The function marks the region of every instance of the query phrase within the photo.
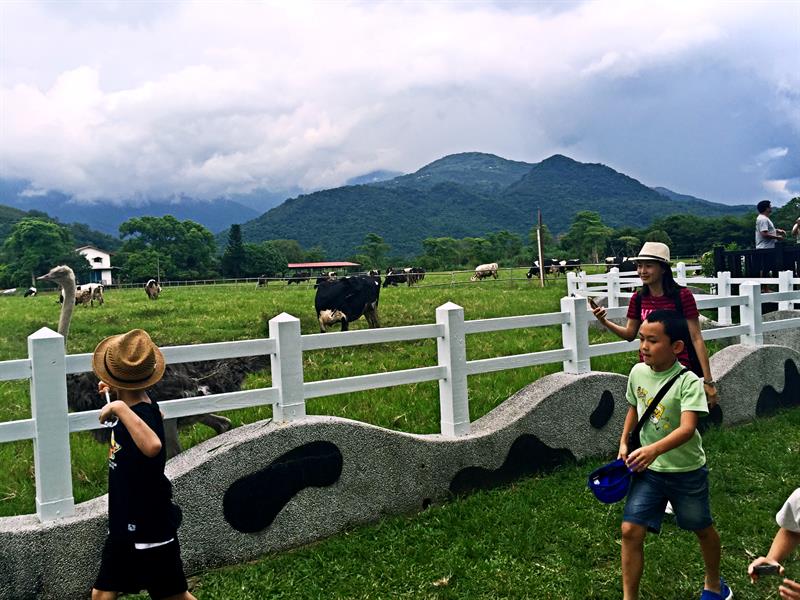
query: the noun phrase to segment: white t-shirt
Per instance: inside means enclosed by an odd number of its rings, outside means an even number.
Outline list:
[[[776,240],[773,238],[766,238],[762,237],[761,232],[766,232],[775,235],[776,233],[776,229],[770,218],[763,214],[759,214],[756,219],[755,246],[756,249],[767,249],[774,248],[776,244]]]
[[[776,515],[776,522],[780,527],[796,533],[800,533],[800,487],[792,493],[781,508]]]

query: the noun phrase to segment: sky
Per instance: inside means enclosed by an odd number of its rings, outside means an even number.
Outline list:
[[[31,180],[30,195],[56,189],[86,200],[105,198],[124,203],[182,194],[207,199],[262,189],[320,189],[343,185],[347,179],[379,169],[412,172],[449,153],[479,151],[534,164],[558,152],[583,162],[602,163],[650,185],[729,204],[753,203],[768,197],[778,206],[800,193],[800,0],[645,2],[444,2],[404,1],[341,2],[129,1],[51,2],[3,0],[0,4],[0,177]]]

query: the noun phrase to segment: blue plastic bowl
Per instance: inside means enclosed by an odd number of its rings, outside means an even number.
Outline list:
[[[608,504],[617,502],[625,497],[629,489],[632,475],[631,471],[622,459],[618,459],[597,469],[590,474],[588,478],[588,486],[598,500]]]

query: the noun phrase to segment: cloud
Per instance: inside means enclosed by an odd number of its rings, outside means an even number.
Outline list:
[[[121,199],[182,194],[210,198],[262,188],[338,186],[351,177],[380,168],[410,172],[447,153],[476,150],[534,162],[559,151],[590,162],[604,162],[651,185],[662,185],[715,200],[748,202],[764,191],[763,182],[798,177],[786,163],[800,131],[800,60],[796,45],[797,5],[790,3],[678,3],[668,2],[510,3],[278,2],[68,3],[3,3],[0,22],[0,176],[30,179],[36,189],[59,189],[87,199],[102,197]]]

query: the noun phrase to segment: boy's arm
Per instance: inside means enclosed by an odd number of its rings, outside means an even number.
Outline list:
[[[662,439],[654,443],[640,448],[631,453],[628,457],[627,462],[628,467],[635,471],[643,471],[649,467],[658,456],[667,452],[687,442],[693,435],[698,423],[698,414],[693,411],[687,410],[681,412],[680,425],[673,431]]]
[[[104,406],[100,414],[100,422],[108,420],[111,415],[118,417],[130,434],[134,442],[141,452],[149,458],[155,457],[160,451],[162,447],[161,441],[153,430],[123,401],[118,400]]]
[[[627,438],[629,433],[633,430],[638,422],[638,414],[636,409],[637,408],[629,404],[624,423],[619,445],[618,458],[626,459],[628,454]]]

